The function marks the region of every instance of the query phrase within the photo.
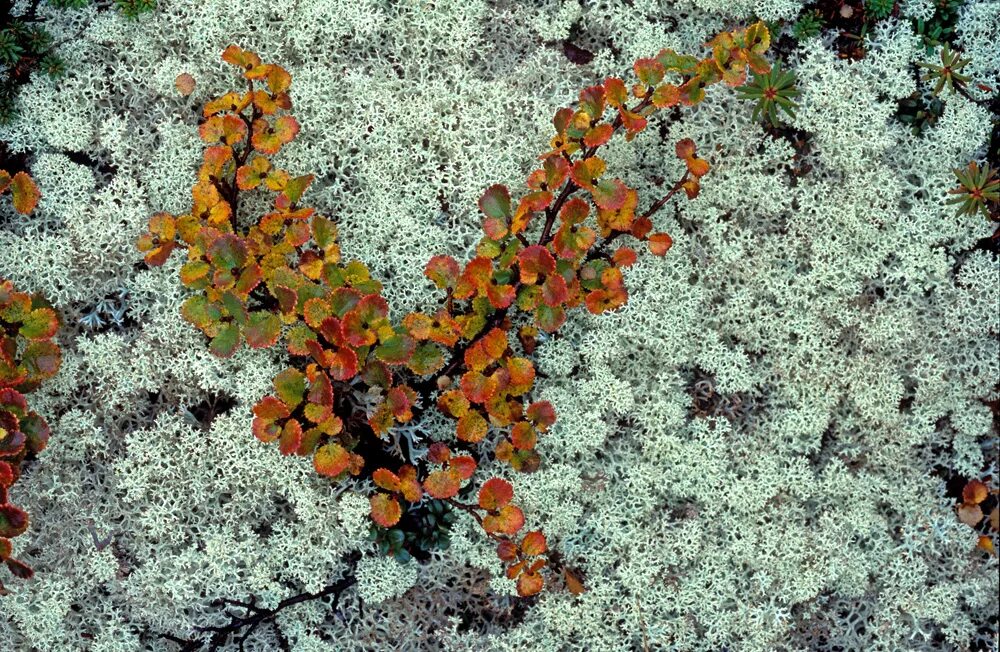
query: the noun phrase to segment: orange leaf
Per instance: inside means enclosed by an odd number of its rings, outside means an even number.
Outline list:
[[[259,57],[251,51],[245,50],[235,45],[229,45],[224,51],[222,55],[222,60],[226,62],[240,67],[247,71],[255,67],[260,65],[261,62]]]
[[[547,543],[544,534],[540,531],[532,531],[525,535],[521,543],[521,550],[525,555],[532,556],[541,555],[547,551]]]
[[[566,586],[572,595],[580,595],[586,591],[586,588],[580,578],[572,571],[568,567],[564,566],[563,569],[563,575]]]
[[[486,481],[481,488],[479,492],[478,502],[480,507],[489,511],[495,511],[507,505],[513,499],[513,488],[510,482],[502,479],[494,477]]]
[[[539,593],[544,587],[544,581],[541,575],[537,573],[524,572],[518,577],[517,586],[517,592],[522,597],[527,597]]]
[[[486,436],[488,428],[488,424],[481,414],[477,410],[472,410],[465,413],[458,421],[456,434],[459,440],[475,443],[480,441]]]
[[[400,520],[402,512],[401,507],[396,499],[384,493],[377,493],[370,498],[370,507],[371,505],[370,517],[379,525],[386,528],[392,527]]]
[[[537,439],[536,432],[530,423],[522,421],[515,424],[511,432],[511,440],[514,447],[519,450],[530,450],[534,449]]]
[[[978,504],[983,502],[988,497],[989,493],[988,487],[982,482],[978,480],[972,480],[967,483],[963,489],[963,502],[970,504]]]
[[[314,457],[314,468],[318,474],[329,477],[334,477],[345,471],[351,462],[350,455],[346,449],[338,443],[331,443],[323,446],[316,450]]]
[[[375,484],[381,488],[391,491],[400,491],[400,478],[394,473],[384,468],[378,468],[373,472],[372,477]]]
[[[19,171],[13,177],[10,185],[11,189],[13,204],[16,211],[25,215],[31,213],[35,208],[40,197],[40,191],[28,174],[23,171]]]
[[[454,469],[434,471],[428,475],[423,484],[424,489],[433,497],[439,499],[446,499],[457,495],[461,487],[462,478],[458,471]]]
[[[672,238],[666,233],[661,232],[650,235],[648,239],[651,253],[658,256],[662,256],[665,255],[672,245]]]
[[[525,521],[523,513],[521,509],[512,505],[505,505],[495,514],[486,515],[483,519],[483,527],[487,532],[496,533],[501,533],[511,535],[516,534],[523,526]]]
[[[584,136],[584,144],[588,147],[598,147],[608,142],[612,137],[614,130],[613,126],[608,123],[603,123],[590,129]]]

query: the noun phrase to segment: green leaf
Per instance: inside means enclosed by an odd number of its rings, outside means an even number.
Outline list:
[[[52,337],[58,328],[58,318],[54,310],[46,308],[40,308],[31,311],[26,315],[23,323],[19,330],[20,334],[27,339],[36,340],[48,339]]]
[[[240,330],[238,325],[234,323],[228,323],[221,328],[216,336],[212,338],[208,349],[215,355],[219,357],[226,358],[231,357],[235,352],[240,343]]]
[[[374,352],[376,357],[386,363],[392,365],[405,364],[411,357],[415,349],[416,344],[414,339],[407,335],[394,335],[375,348]]]
[[[244,327],[244,335],[250,348],[266,348],[271,346],[277,341],[281,331],[281,321],[275,314],[265,311],[259,311],[251,314],[248,322]]]
[[[482,212],[490,218],[501,219],[507,219],[511,217],[511,203],[508,189],[503,184],[496,184],[487,189],[479,200],[479,206]]]

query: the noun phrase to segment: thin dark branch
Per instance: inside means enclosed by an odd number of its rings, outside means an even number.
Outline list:
[[[279,628],[275,620],[278,614],[286,609],[302,603],[323,599],[332,596],[331,610],[336,610],[341,594],[356,583],[356,576],[350,574],[314,593],[306,592],[284,599],[273,608],[260,607],[256,603],[256,596],[251,595],[247,602],[226,598],[218,599],[215,604],[222,606],[232,606],[244,610],[245,614],[241,617],[231,610],[226,610],[225,615],[229,618],[229,622],[220,626],[195,626],[196,638],[186,639],[171,634],[159,633],[158,637],[179,644],[181,652],[198,652],[202,650],[218,650],[228,643],[231,637],[235,637],[241,651],[245,649],[245,643],[257,628],[266,623],[271,623],[282,650],[289,649],[289,643]],[[352,567],[360,558],[360,554],[354,553],[347,558]]]

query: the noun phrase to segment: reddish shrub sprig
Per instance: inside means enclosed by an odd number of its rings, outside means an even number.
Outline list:
[[[692,199],[709,167],[689,138],[677,143],[676,153],[687,169],[667,193],[640,214],[638,192],[610,174],[596,151],[620,132],[631,142],[658,110],[701,102],[706,87],[723,80],[734,86],[744,81],[748,64],[756,73],[770,70],[762,55],[770,43],[767,29],[760,22],[746,29],[723,33],[708,43],[713,55],[701,60],[666,50],[633,66],[638,81],[628,90],[622,79],[611,78],[581,91],[577,108],[560,108],[552,119],[556,134],[527,181],[528,193],[514,201],[505,185],[490,186],[479,200],[485,236],[478,244],[475,257],[464,265],[449,256],[432,256],[423,271],[444,294],[440,308],[407,314],[398,325],[391,322],[381,286],[361,261],[342,261],[334,222],[298,204],[313,175],[295,177],[273,165],[269,158],[294,139],[300,127],[291,115],[290,76],[285,70],[233,45],[226,49],[222,59],[242,69],[248,88],[208,101],[199,133],[208,146],[192,194],[192,211],[179,217],[159,212],[137,244],[149,265],[161,265],[177,247],[188,251],[180,273],[182,284],[197,292],[182,306],[182,316],[205,333],[216,356],[231,356],[243,341],[253,348],[271,347],[282,337],[293,364],[274,379],[274,392],[254,405],[253,431],[262,442],[277,441],[282,453],[312,456],[316,471],[336,481],[363,472],[368,461],[357,451],[366,437],[383,438],[395,426],[409,422],[430,404],[454,420],[457,446],[475,452],[475,446],[489,439],[495,457],[520,472],[531,472],[541,464],[535,445],[557,419],[551,403],[529,399],[537,375],[532,361],[513,350],[513,329],[525,355],[531,355],[538,330],[553,333],[567,320],[567,310],[581,305],[596,315],[620,307],[628,300],[622,269],[637,261],[635,249],[614,242],[625,235],[648,245],[653,255],[664,255],[673,243],[667,233],[654,231],[652,216],[681,190]],[[371,519],[383,528],[396,526],[405,510],[430,496],[471,514],[498,546],[498,555],[523,596],[541,591],[548,543],[539,530],[523,535],[524,514],[513,502],[513,485],[493,477],[482,483],[475,504],[457,499],[478,467],[477,454],[457,455],[439,441],[419,463],[369,471],[377,490],[371,497]],[[273,192],[273,209],[246,228],[237,219],[239,192]],[[378,397],[367,413],[351,398],[361,390]]]
[[[20,478],[23,461],[37,455],[46,447],[50,433],[46,420],[30,409],[24,394],[31,391],[58,371],[61,359],[60,349],[52,340],[59,326],[57,314],[39,297],[17,292],[11,282],[0,280],[0,559],[14,576],[28,580],[33,574],[31,567],[14,557],[12,539],[24,533],[29,525],[29,514],[9,502],[9,489]],[[0,596],[8,593],[0,581]]]

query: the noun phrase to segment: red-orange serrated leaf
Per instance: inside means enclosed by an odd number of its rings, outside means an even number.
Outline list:
[[[660,84],[654,91],[652,97],[653,104],[658,108],[668,108],[680,103],[681,97],[678,87],[672,84]]]
[[[672,239],[669,234],[661,232],[652,234],[648,238],[650,250],[652,254],[659,256],[665,255],[672,245]]]
[[[293,116],[286,115],[276,118],[273,125],[264,119],[259,119],[253,122],[253,133],[251,137],[251,142],[255,150],[270,155],[276,154],[282,146],[292,141],[299,132],[299,124]]]
[[[989,490],[986,484],[975,479],[968,482],[963,489],[963,501],[968,504],[979,504],[986,500],[989,494]]]
[[[522,540],[520,548],[522,553],[528,556],[535,556],[543,554],[548,550],[545,535],[540,531],[533,531],[526,534]]]
[[[247,133],[247,127],[243,120],[232,114],[214,115],[201,124],[199,128],[199,134],[203,141],[210,144],[220,142],[226,145],[233,145],[243,140]]]
[[[584,221],[590,213],[590,205],[585,201],[577,197],[573,197],[564,204],[559,214],[559,218],[565,223],[572,225],[578,224]]]
[[[224,51],[222,55],[222,60],[226,62],[240,67],[247,71],[261,64],[260,58],[254,53],[250,51],[242,49],[235,45],[229,45]]]
[[[548,333],[552,333],[559,329],[566,320],[567,316],[565,310],[562,306],[551,306],[543,304],[538,307],[535,312],[535,322],[539,328]]]
[[[440,410],[450,416],[458,418],[462,417],[469,409],[470,405],[468,400],[460,390],[450,390],[443,393],[438,399],[437,404]]]
[[[451,452],[447,445],[441,442],[433,442],[428,448],[427,459],[433,463],[442,464],[447,462],[451,457]]]
[[[13,538],[22,534],[26,531],[29,523],[29,518],[27,513],[20,509],[8,503],[0,504],[0,537],[7,538]]]
[[[539,275],[553,273],[555,269],[555,260],[546,247],[539,245],[531,245],[518,252],[518,265],[520,272],[521,283],[534,284],[538,279]]]
[[[556,414],[554,408],[550,402],[546,401],[537,401],[528,406],[526,413],[527,417],[539,430],[544,431],[555,423],[556,419]]]
[[[497,551],[498,557],[505,562],[510,562],[516,560],[518,555],[518,547],[511,541],[504,539],[498,544]]]
[[[416,341],[408,335],[399,335],[398,334],[387,338],[374,349],[374,355],[380,360],[390,365],[396,365],[407,364],[416,348]]]
[[[450,256],[438,255],[431,258],[425,267],[424,273],[439,289],[447,289],[455,285],[460,273],[460,269],[456,260]]]
[[[627,189],[624,202],[616,209],[598,208],[597,222],[601,229],[601,235],[606,238],[614,231],[629,231],[633,222],[638,201],[638,193],[633,189]]]
[[[405,500],[412,503],[419,502],[423,494],[423,489],[417,477],[416,468],[410,465],[405,465],[399,469],[398,475],[400,480],[400,490]]]
[[[207,118],[225,111],[231,111],[235,113],[239,113],[250,104],[252,97],[250,93],[239,93],[235,91],[231,91],[222,96],[208,101],[203,108],[203,116]]]
[[[579,97],[580,101],[580,108],[586,112],[593,120],[597,120],[603,115],[605,95],[603,86],[591,86],[580,91]]]
[[[636,238],[640,240],[644,240],[653,227],[652,222],[648,217],[640,217],[633,222],[631,230],[631,234]]]
[[[506,360],[506,366],[510,379],[510,384],[516,387],[531,386],[535,378],[535,370],[533,364],[529,359],[521,357],[513,357]]]
[[[374,483],[381,488],[394,492],[400,491],[400,478],[394,473],[384,468],[378,468],[373,472],[372,477]]]
[[[598,147],[607,143],[611,138],[614,132],[613,126],[608,123],[602,123],[588,130],[584,137],[584,144],[588,147]]]
[[[315,470],[321,475],[329,477],[335,477],[347,469],[351,462],[350,454],[340,443],[329,443],[322,446],[316,450],[313,461]]]
[[[499,509],[499,513],[486,515],[483,519],[483,527],[487,532],[514,535],[523,527],[525,520],[522,510],[516,506],[510,505],[505,505]]]
[[[290,413],[287,405],[277,397],[271,396],[265,396],[253,407],[253,412],[256,416],[269,421],[274,421],[280,419],[287,418]]]
[[[696,151],[695,144],[693,140],[689,138],[685,138],[675,143],[675,152],[678,159],[685,160],[694,156]]]
[[[522,450],[531,450],[535,448],[537,440],[535,428],[528,422],[521,421],[515,424],[511,431],[511,442],[515,449]]]
[[[13,206],[16,211],[22,214],[29,214],[34,210],[40,197],[40,192],[37,186],[28,174],[23,171],[19,171],[12,178],[10,184]]]
[[[463,393],[468,400],[473,403],[484,403],[494,395],[498,388],[497,379],[493,376],[486,376],[480,372],[470,371],[462,376],[460,384]]]
[[[241,166],[237,171],[236,180],[238,188],[242,190],[250,190],[256,187],[263,182],[271,168],[269,160],[261,156],[255,156],[248,165]]]
[[[43,340],[48,339],[55,335],[59,325],[58,317],[55,311],[49,308],[38,308],[28,313],[23,317],[23,321],[18,331],[19,334],[28,339],[33,340]]]
[[[664,67],[658,60],[650,58],[642,58],[635,61],[633,68],[636,75],[642,83],[648,86],[654,86],[660,82],[664,75]]]
[[[647,125],[647,119],[639,114],[631,112],[623,108],[620,112],[620,116],[622,120],[622,125],[628,133],[626,137],[628,141],[636,134],[644,130]]]
[[[425,491],[434,498],[442,500],[453,497],[458,493],[461,487],[462,477],[456,470],[452,469],[433,471],[424,481],[423,486]]]
[[[510,482],[503,479],[494,477],[487,480],[480,489],[478,497],[478,503],[481,508],[491,512],[496,511],[505,506],[513,499],[513,487]]]
[[[996,550],[993,542],[990,536],[984,535],[979,535],[977,542],[977,547],[986,552],[992,554],[996,554]]]
[[[520,597],[528,597],[539,593],[544,587],[544,581],[541,575],[536,572],[523,572],[518,576],[517,585],[517,591]]]
[[[628,100],[628,95],[626,87],[623,81],[617,78],[607,78],[604,83],[605,97],[608,104],[615,107],[619,107],[625,104]]]
[[[628,199],[630,189],[623,182],[618,179],[601,179],[591,190],[594,201],[600,209],[616,210],[622,207]]]
[[[511,221],[510,232],[514,234],[520,233],[526,229],[533,215],[537,212],[545,209],[552,203],[553,197],[552,193],[548,191],[537,191],[523,196],[520,201],[517,209]]]
[[[370,515],[371,519],[381,527],[390,528],[400,521],[402,510],[400,505],[396,499],[384,493],[377,493],[370,498],[370,504],[371,508]]]
[[[459,419],[457,424],[456,435],[459,440],[475,443],[480,441],[486,436],[488,428],[488,424],[482,415],[476,410],[466,411]]]
[[[265,311],[258,311],[250,314],[248,322],[242,332],[250,348],[266,348],[274,345],[277,341],[281,331],[281,321],[275,314]]]
[[[594,156],[574,163],[571,170],[571,177],[574,183],[581,187],[589,190],[594,188],[595,181],[599,179],[604,173],[606,169],[606,164],[601,158]]]
[[[693,199],[697,197],[700,191],[700,184],[696,178],[686,180],[682,184],[682,186],[688,199]]]
[[[453,470],[460,476],[462,480],[467,480],[472,477],[477,467],[477,464],[474,458],[470,456],[454,456],[449,461],[449,468]]]
[[[305,376],[302,372],[294,368],[287,368],[275,376],[273,383],[277,394],[281,401],[290,408],[296,407],[302,400],[306,390]]]
[[[689,171],[694,177],[699,178],[707,174],[710,169],[710,164],[705,160],[697,157],[693,157],[686,160],[686,164]]]
[[[280,436],[279,443],[279,450],[282,455],[288,455],[297,454],[302,446],[303,438],[303,431],[301,425],[298,420],[292,419],[285,423]]]
[[[612,255],[612,260],[616,266],[623,267],[627,267],[633,265],[637,260],[637,253],[632,249],[624,246],[617,249]]]

